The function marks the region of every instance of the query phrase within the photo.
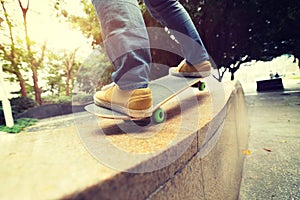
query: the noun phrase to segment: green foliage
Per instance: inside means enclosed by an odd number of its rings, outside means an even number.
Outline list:
[[[50,95],[43,97],[43,101],[47,104],[71,104],[72,102],[72,98],[71,96],[67,96],[63,95],[61,96],[53,95]]]
[[[73,88],[74,82],[81,64],[78,57],[76,55],[77,49],[66,51],[68,50],[59,51],[47,51],[47,56],[48,58],[44,65],[48,75],[44,79],[47,83],[46,87],[43,88],[45,92],[51,92],[52,95],[56,95],[58,96],[70,94]]]
[[[72,101],[72,97],[70,96],[61,96],[57,99],[56,103],[61,104],[71,104]]]
[[[80,70],[77,76],[76,82],[77,88],[80,91],[91,94],[92,93],[99,89],[103,86],[111,82],[111,74],[114,70],[114,68],[110,62],[108,58],[102,49],[95,49],[86,60],[82,65]]]
[[[36,102],[30,98],[26,97],[16,97],[18,98],[14,98],[10,100],[11,105],[14,117],[15,116],[19,114],[22,113],[27,110],[34,107],[35,105],[36,107]]]
[[[266,61],[283,54],[292,54],[298,58],[300,57],[300,40],[299,42],[300,32],[299,24],[300,16],[300,1],[289,0],[283,1],[255,0],[245,1],[247,0],[237,0],[233,1],[223,0],[212,0],[208,1],[198,0],[181,0],[182,4],[186,7],[200,33],[208,51],[218,66],[228,68],[233,73],[237,70],[241,62],[246,62],[252,59],[257,60],[262,60]],[[234,69],[229,66],[236,63]]]
[[[0,125],[5,124],[4,114],[2,106],[0,108]]]
[[[15,76],[20,83],[21,91],[22,96],[27,96],[27,93],[25,85],[25,81],[23,75],[23,71],[26,71],[26,68],[32,72],[34,89],[34,94],[37,102],[40,104],[40,92],[38,84],[38,72],[44,59],[44,51],[46,48],[45,44],[39,47],[35,41],[31,40],[27,24],[28,20],[27,14],[29,10],[29,0],[26,5],[22,5],[26,2],[19,1],[19,8],[18,10],[21,14],[22,18],[14,18],[10,16],[17,15],[12,8],[9,1],[1,1],[1,10],[5,18],[6,25],[4,29],[0,25],[1,31],[3,31],[2,35],[4,36],[0,43],[0,57],[2,57],[6,64],[3,68],[5,72],[9,73]],[[22,28],[23,34],[19,33],[20,29],[18,28]],[[23,27],[18,27],[21,25]]]
[[[35,124],[38,120],[30,118],[22,118],[15,120],[15,123],[13,127],[2,126],[1,124],[0,128],[0,132],[1,131],[9,133],[18,133],[20,132],[25,128],[29,126],[31,126]]]
[[[93,94],[77,94],[73,96],[73,103],[77,105],[80,105],[88,103],[92,101],[93,101]]]
[[[64,68],[63,63],[63,56],[61,53],[48,50],[46,53],[47,58],[48,58],[46,62],[44,62],[44,66],[47,70],[47,74],[48,74],[44,79],[47,83],[46,87],[43,88],[45,93],[46,92],[51,92],[52,95],[58,95],[65,94],[65,84],[63,80],[65,73],[63,69]]]
[[[34,107],[36,105],[35,101],[30,98],[26,97],[18,97],[10,100],[10,102],[12,110],[13,116],[17,116],[18,114],[22,113],[27,110]],[[5,124],[4,113],[3,114],[2,102],[0,102],[0,125]]]
[[[87,38],[92,38],[93,40],[92,45],[95,47],[102,43],[103,41],[101,34],[101,31],[98,19],[96,13],[92,4],[89,0],[81,0],[81,4],[84,12],[87,15],[83,16],[78,16],[72,15],[68,16],[68,20],[71,22],[73,27],[75,28],[79,28],[82,32]]]
[[[0,28],[2,35],[0,42],[0,58],[3,70],[5,72],[13,75],[10,80],[16,80],[20,82],[21,90],[22,95],[26,96],[26,89],[24,85],[24,80],[23,76],[22,71],[27,71],[23,64],[23,61],[26,61],[27,54],[26,52],[26,48],[24,48],[24,42],[18,38],[15,30],[16,26],[16,22],[11,18],[11,13],[7,8],[10,2],[6,1],[1,1],[1,10],[0,14],[3,15],[3,20]]]

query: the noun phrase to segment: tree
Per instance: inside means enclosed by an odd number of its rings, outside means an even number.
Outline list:
[[[44,59],[44,54],[46,47],[46,41],[44,44],[41,48],[41,53],[38,59],[37,56],[37,52],[32,51],[32,43],[34,43],[30,40],[28,32],[27,13],[29,9],[29,0],[27,0],[27,4],[25,8],[20,0],[18,0],[20,8],[21,8],[23,18],[23,22],[25,34],[25,38],[27,50],[27,55],[26,60],[30,66],[30,68],[32,72],[33,83],[34,87],[35,97],[36,102],[40,105],[42,104],[41,91],[38,84],[38,70],[41,66]]]
[[[299,59],[300,47],[299,41],[300,35],[299,31],[300,9],[300,2],[292,0],[280,1],[254,0],[247,1],[245,0],[212,0],[208,1],[198,0],[186,0],[182,2],[189,12],[196,25],[209,52],[219,68],[224,67],[223,74],[228,69],[232,74],[233,79],[235,73],[243,62],[247,62],[251,60],[261,60],[266,61],[283,54],[292,54]]]
[[[104,54],[103,49],[95,49],[91,55],[90,53],[90,55],[82,65],[80,71],[78,74],[76,81],[77,81],[77,89],[86,93],[94,93],[98,90],[103,86],[111,82],[111,73],[112,73],[114,69],[105,53]]]
[[[109,60],[104,50],[101,48],[103,40],[102,38],[100,25],[95,11],[93,6],[89,0],[80,0],[84,14],[79,16],[69,14],[63,7],[63,0],[55,0],[55,8],[60,15],[64,17],[64,19],[71,23],[73,27],[80,30],[86,38],[92,40],[91,44],[94,49],[93,53],[91,54],[81,66],[80,69],[78,62],[74,63],[75,71],[69,67],[74,61],[76,51],[64,56],[69,60],[65,60],[63,64],[66,68],[66,74],[68,78],[72,70],[74,74],[72,80],[73,83],[76,78],[78,89],[87,93],[93,93],[98,90],[103,86],[111,82],[111,74],[114,70],[113,66]],[[69,77],[66,81],[66,85],[68,88],[68,83]]]
[[[92,46],[96,48],[99,45],[103,42],[103,39],[101,35],[101,30],[97,16],[93,6],[89,0],[81,0],[81,5],[82,5],[85,16],[65,15],[72,24],[74,28],[79,28],[85,36],[87,38],[92,39]]]
[[[78,49],[76,49],[68,55],[65,50],[64,55],[63,63],[65,68],[64,68],[66,79],[66,96],[69,96],[72,88],[73,88],[74,81],[78,73],[80,64],[77,60],[76,62],[76,53]]]
[[[183,3],[191,14],[191,16],[198,30],[209,53],[219,69],[225,69],[220,76],[220,81],[227,70],[232,73],[232,79],[235,71],[239,68],[242,63],[250,61],[250,57],[248,56],[247,50],[249,34],[248,21],[250,21],[252,16],[251,12],[252,12],[251,8],[247,8],[246,1],[240,0],[232,0],[224,1],[226,0],[216,1],[218,0],[205,1],[193,0],[193,6],[187,6],[187,3],[191,3],[190,1]]]
[[[271,3],[265,0],[260,1],[256,0],[258,1],[254,1],[257,9],[255,15],[258,18],[251,25],[252,32],[252,36],[251,41],[255,41],[255,47],[260,47],[257,54],[257,49],[251,49],[253,57],[262,56],[262,59],[269,60],[276,56],[284,54],[293,54],[296,58],[300,59],[300,27],[299,23],[300,17],[300,2],[292,0],[278,1],[274,1]]]
[[[47,73],[48,75],[45,79],[47,83],[47,87],[49,88],[45,88],[43,92],[47,92],[50,91],[52,96],[53,95],[60,96],[62,92],[65,92],[64,89],[63,73],[64,73],[62,69],[61,71],[61,65],[57,63],[56,64],[56,60],[49,59],[52,63],[48,65],[48,63],[45,63],[46,68],[48,69]]]
[[[77,58],[76,54],[79,48],[76,49],[68,51],[69,50],[57,51],[47,51],[46,54],[47,58],[44,62],[45,69],[47,69],[43,71],[49,75],[45,78],[47,82],[48,88],[43,92],[50,91],[53,95],[62,96],[60,95],[70,96],[71,92],[74,87],[74,82],[78,74],[79,68],[80,70],[81,62]]]
[[[14,38],[13,31],[13,24],[10,19],[5,4],[6,2],[2,0],[1,3],[2,9],[4,14],[5,20],[1,18],[1,22],[5,21],[8,28],[9,36],[9,44],[5,44],[4,40],[2,45],[1,43],[0,46],[0,55],[2,58],[4,63],[3,66],[3,71],[8,72],[15,75],[19,83],[21,90],[21,95],[24,97],[28,96],[27,95],[26,86],[25,81],[21,72],[22,66],[22,59],[24,56],[24,52],[22,48],[21,47],[17,47],[16,42]]]
[[[77,15],[71,14],[67,11],[67,9],[65,5],[65,0],[53,0],[53,2],[54,8],[57,14],[56,15],[60,20],[64,20],[69,22],[75,29],[79,29],[86,38],[92,40],[92,47],[97,48],[103,41],[101,34],[101,30],[99,22],[97,18],[97,16],[93,6],[89,0],[80,0],[80,4],[82,8],[84,14]]]

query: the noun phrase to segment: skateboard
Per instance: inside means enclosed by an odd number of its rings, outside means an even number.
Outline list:
[[[196,77],[198,78],[192,77],[179,77],[171,75],[168,75],[161,78],[151,81],[150,80],[149,86],[152,92],[153,100],[153,108],[149,111],[151,115],[151,120],[155,123],[162,123],[165,119],[165,111],[161,107],[169,101],[187,89],[191,87],[197,87],[201,91],[205,90],[205,83],[203,78]],[[85,106],[85,110],[101,118],[110,119],[118,119],[126,121],[139,121],[147,118],[135,118],[119,112],[112,110],[108,108],[98,106],[93,103]]]

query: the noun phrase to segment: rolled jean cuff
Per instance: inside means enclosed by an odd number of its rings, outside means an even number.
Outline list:
[[[191,65],[196,65],[202,63],[202,62],[210,60],[210,58],[208,54],[206,54],[208,53],[204,54],[200,57],[196,57],[198,58],[191,61],[187,60],[186,61],[187,63]]]
[[[131,90],[143,88],[147,88],[148,86],[148,82],[142,82],[138,83],[133,83],[125,84],[125,85],[123,84],[119,85],[117,84],[120,89],[123,90]]]

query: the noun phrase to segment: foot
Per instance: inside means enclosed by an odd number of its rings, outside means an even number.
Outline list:
[[[132,117],[138,118],[142,118],[151,116],[150,111],[152,107],[152,94],[150,88],[144,88],[132,90],[122,90],[114,83],[108,85],[103,87],[100,91],[96,92],[94,96],[94,103],[99,106],[105,107],[119,112],[124,113]]]
[[[198,64],[193,66],[187,63],[186,60],[184,60],[176,67],[172,67],[170,70],[171,74],[176,76],[193,77],[203,77],[203,78],[211,75],[211,71],[212,67],[210,62],[208,61],[204,61]]]

